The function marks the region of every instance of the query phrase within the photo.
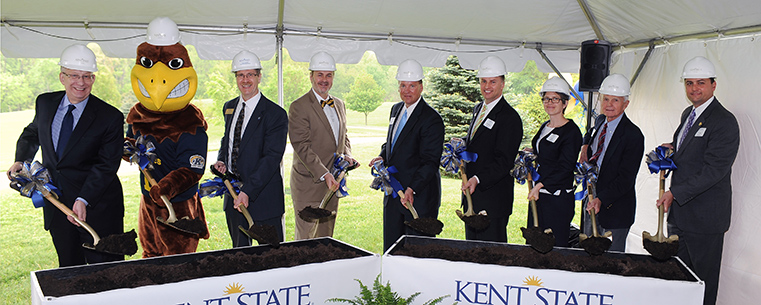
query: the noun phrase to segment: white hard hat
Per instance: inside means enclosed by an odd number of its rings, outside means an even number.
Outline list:
[[[499,57],[493,56],[488,56],[480,62],[477,77],[493,77],[502,76],[506,74],[505,63]]]
[[[604,79],[599,89],[599,93],[607,95],[620,96],[628,96],[630,93],[630,85],[629,81],[626,77],[621,74],[611,74]]]
[[[168,46],[176,44],[180,41],[180,34],[176,23],[167,17],[157,17],[149,23],[147,29],[146,42],[155,46]]]
[[[399,64],[397,71],[396,79],[399,81],[419,81],[423,79],[424,75],[422,67],[420,63],[413,59],[408,59]]]
[[[232,67],[231,71],[235,72],[243,70],[257,69],[261,69],[262,67],[258,56],[251,52],[244,50],[234,56],[232,63]]]
[[[568,96],[570,96],[569,88],[567,83],[559,77],[555,76],[547,80],[543,85],[540,91],[541,95],[547,92],[553,92],[562,93]]]
[[[684,66],[682,76],[682,80],[690,78],[696,78],[700,79],[705,78],[716,78],[715,68],[711,61],[706,58],[701,56],[697,56],[686,62]]]
[[[336,64],[334,59],[331,55],[324,51],[320,51],[311,57],[309,66],[309,70],[314,71],[336,71]]]
[[[92,72],[98,71],[95,54],[91,50],[84,45],[80,44],[75,44],[68,47],[63,51],[58,65],[68,69]]]

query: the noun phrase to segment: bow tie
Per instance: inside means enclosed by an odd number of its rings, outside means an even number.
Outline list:
[[[334,100],[331,98],[330,98],[327,100],[320,101],[321,107],[323,107],[323,108],[327,105],[331,107],[335,108],[334,104]]]

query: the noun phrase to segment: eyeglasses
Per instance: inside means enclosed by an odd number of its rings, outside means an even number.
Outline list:
[[[68,74],[64,72],[60,72],[67,77],[72,81],[79,81],[80,79],[84,81],[85,82],[93,82],[95,78],[95,74],[82,75],[72,74]]]
[[[546,98],[542,98],[542,102],[546,104],[551,103],[555,104],[560,102],[561,100],[560,98],[556,97],[548,98],[550,97],[544,97]]]
[[[250,73],[242,74],[243,73],[237,74],[235,75],[237,79],[252,78],[260,75],[258,73],[248,72]]]

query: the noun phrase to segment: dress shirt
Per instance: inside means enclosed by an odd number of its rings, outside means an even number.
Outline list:
[[[51,134],[54,147],[57,151],[58,140],[62,123],[65,116],[68,110],[68,106],[72,104],[68,99],[68,98],[65,94],[58,107],[51,126]],[[73,104],[76,108],[72,111],[73,121],[73,130],[76,126],[89,100],[89,96],[82,101],[76,104]]]
[[[244,115],[244,119],[242,124],[241,135],[241,139],[242,139],[251,116],[257,105],[261,97],[261,91],[260,91],[250,99],[244,101],[242,96],[241,96],[232,117],[232,122],[230,128],[230,134],[228,134],[228,143],[230,143],[228,146],[228,160],[232,160],[232,152],[234,140],[234,132],[236,125],[236,120],[245,101],[246,108]]]
[[[609,144],[622,117],[623,117],[623,113],[615,119],[611,121],[607,121],[602,124],[608,124],[602,151],[598,158],[597,163],[599,169],[602,165],[603,160]],[[599,144],[600,132],[597,132],[594,140],[591,146],[596,148]],[[597,152],[593,151],[593,154]],[[599,129],[602,130],[602,127]]]
[[[693,106],[691,111],[695,111],[695,123],[697,120],[700,116],[708,107],[715,98],[715,96],[712,96],[711,98],[697,108]],[[682,127],[679,132],[679,135],[681,135],[685,132],[684,129],[686,126],[686,122]],[[676,148],[679,149],[681,143],[674,143],[676,144]],[[681,141],[681,137],[679,137],[677,141]],[[60,109],[59,107],[59,111],[60,113]]]

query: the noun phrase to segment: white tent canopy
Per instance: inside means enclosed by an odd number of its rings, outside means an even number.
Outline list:
[[[3,28],[0,32],[0,46],[4,57],[58,57],[65,47],[75,42],[97,42],[108,56],[133,58],[137,45],[143,41],[147,24],[156,17],[168,16],[180,26],[183,44],[194,45],[202,59],[230,59],[241,49],[253,51],[266,61],[284,47],[295,61],[307,61],[315,51],[328,51],[341,63],[357,63],[367,50],[373,50],[381,64],[394,65],[412,57],[426,66],[443,66],[448,55],[457,55],[463,67],[472,69],[487,55],[497,55],[507,62],[509,71],[521,71],[527,60],[534,60],[542,71],[549,72],[552,68],[536,49],[540,48],[560,72],[578,72],[580,42],[592,39],[607,40],[616,46],[611,71],[632,77],[645,60],[633,89],[627,114],[645,133],[647,151],[669,140],[679,123],[679,113],[689,105],[678,77],[683,64],[695,55],[705,56],[716,65],[718,75],[716,96],[738,119],[741,132],[740,150],[733,169],[733,222],[726,236],[718,304],[755,304],[761,297],[761,290],[745,287],[761,287],[761,246],[759,240],[761,216],[760,194],[755,192],[761,184],[761,144],[757,122],[761,122],[761,109],[754,101],[761,72],[761,0],[644,0],[634,1],[612,0],[494,0],[490,1],[422,0],[415,1],[393,0],[332,1],[292,0],[249,1],[239,0],[197,1],[109,1],[1,0]],[[657,178],[647,172],[643,162],[637,182],[638,212],[628,243],[627,251],[642,252],[640,232],[655,232]]]

